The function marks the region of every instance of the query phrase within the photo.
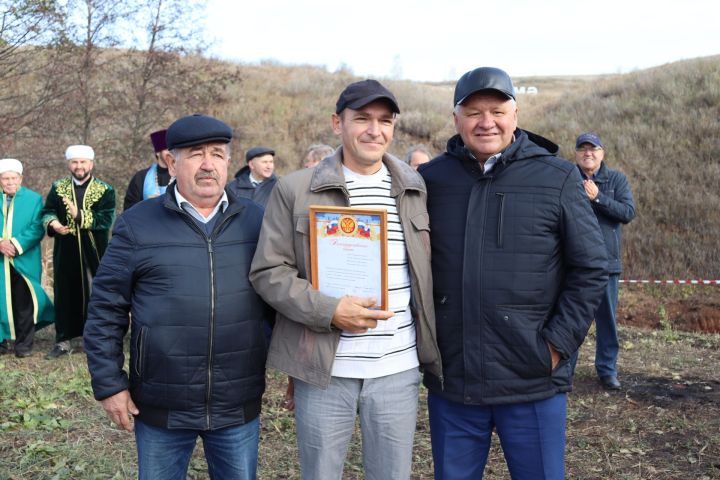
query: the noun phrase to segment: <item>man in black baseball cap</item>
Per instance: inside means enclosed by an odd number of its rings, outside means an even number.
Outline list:
[[[392,93],[377,80],[368,79],[361,81],[355,82],[347,86],[341,93],[336,103],[336,114],[340,114],[347,108],[354,109],[358,109],[378,100],[382,100],[386,102],[393,113],[398,114],[400,113],[397,101]]]
[[[249,260],[254,254],[263,213],[261,206],[225,191],[232,131],[224,122],[209,116],[194,115],[181,118],[169,126],[166,137],[171,156],[168,166],[176,179],[161,196],[143,201],[123,213],[115,225],[111,243],[95,276],[84,337],[94,393],[113,422],[127,431],[136,431],[139,478],[184,478],[197,437],[202,436],[210,478],[256,479],[261,399],[264,390],[267,308],[248,282]],[[123,336],[131,327],[130,369],[123,370]]]
[[[464,74],[457,82],[453,103],[456,135],[449,139],[444,155],[418,168],[426,183],[435,299],[437,327],[444,376],[425,370],[424,381],[429,390],[428,403],[436,478],[481,478],[494,428],[498,433],[512,478],[564,479],[566,392],[570,391],[572,375],[570,357],[582,343],[607,281],[606,259],[599,225],[582,190],[580,173],[571,163],[557,157],[558,147],[546,139],[518,128],[518,113],[512,81],[505,71],[491,67],[481,67]]]
[[[396,116],[400,110],[394,95],[375,79],[351,83],[340,93],[332,119],[333,132],[341,138],[341,146],[312,169],[303,169],[279,179],[265,211],[261,235],[251,269],[251,279],[258,292],[278,312],[267,365],[293,377],[297,441],[303,479],[342,478],[347,446],[358,416],[363,436],[363,462],[366,478],[408,479],[411,473],[413,440],[418,402],[418,365],[441,375],[432,309],[432,289],[424,184],[415,170],[387,152],[393,138]],[[312,287],[309,265],[307,210],[312,205],[382,209],[388,213],[388,306],[381,310],[382,291],[355,290],[356,265],[335,265],[346,270],[344,287],[333,290]],[[350,216],[341,221],[345,233],[326,241],[345,243],[344,235],[356,235],[358,223]]]

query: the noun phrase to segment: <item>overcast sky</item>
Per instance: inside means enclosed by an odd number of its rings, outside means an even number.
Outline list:
[[[259,1],[209,0],[207,30],[214,43],[210,53],[215,57],[249,63],[272,59],[284,64],[307,64],[323,66],[331,72],[344,65],[360,76],[399,78],[424,81],[456,80],[459,75],[478,66],[495,66],[505,69],[511,76],[622,73],[683,59],[720,54],[720,0],[655,1],[639,0],[494,0],[415,0],[263,0]]]

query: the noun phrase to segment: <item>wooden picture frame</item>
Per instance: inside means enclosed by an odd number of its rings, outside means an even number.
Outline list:
[[[314,288],[328,295],[339,298],[344,295],[376,298],[378,307],[383,310],[388,310],[388,246],[387,211],[383,209],[310,205],[309,211],[312,284]]]

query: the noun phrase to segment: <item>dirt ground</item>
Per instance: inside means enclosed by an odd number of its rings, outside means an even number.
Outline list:
[[[677,285],[660,285],[654,286],[620,285],[618,316],[618,323],[626,325],[651,329],[673,329],[679,331],[705,333],[720,333],[720,286],[714,285],[681,286]]]

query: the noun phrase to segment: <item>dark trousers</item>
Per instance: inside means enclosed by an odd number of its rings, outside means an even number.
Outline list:
[[[12,308],[14,321],[15,333],[15,351],[23,353],[31,351],[33,347],[34,335],[35,327],[33,319],[34,313],[33,302],[30,290],[24,278],[10,265],[10,272]]]
[[[565,478],[564,466],[565,434],[567,399],[565,394],[558,394],[548,399],[514,404],[482,406],[460,404],[429,393],[428,398],[429,421],[436,480],[482,480],[491,443],[493,428],[497,432],[511,477],[515,480],[561,480]]]

